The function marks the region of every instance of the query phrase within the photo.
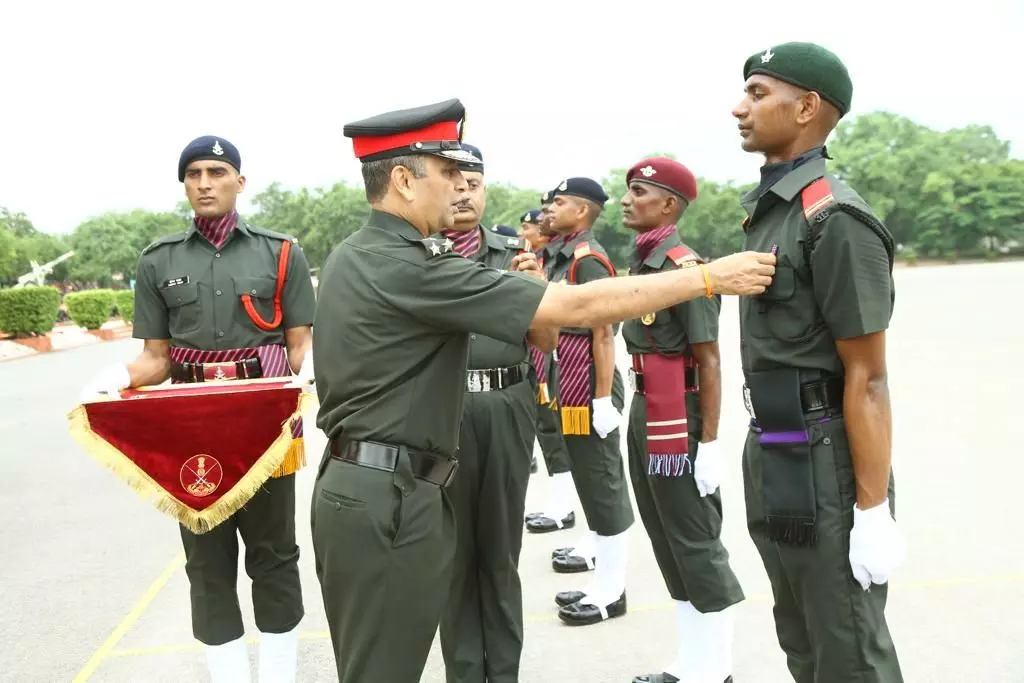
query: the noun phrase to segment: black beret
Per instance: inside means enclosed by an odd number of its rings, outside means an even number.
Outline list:
[[[852,99],[852,83],[847,68],[835,54],[820,45],[806,42],[788,42],[750,56],[744,64],[743,73],[744,80],[755,74],[764,74],[817,93],[837,108],[841,117],[850,110]]]
[[[523,213],[520,218],[520,223],[532,223],[536,224],[540,222],[540,217],[543,211],[534,209],[536,210],[530,210]]]
[[[550,204],[553,199],[553,195],[552,191],[547,191],[542,195],[541,200],[541,206],[545,205]]]
[[[476,146],[461,142],[461,148],[475,157],[480,161],[476,162],[470,162],[458,161],[458,167],[464,171],[484,173],[483,155]]]
[[[564,179],[551,193],[552,197],[560,195],[579,197],[596,203],[602,207],[609,198],[600,184],[590,178],[580,177]]]
[[[240,155],[236,147],[227,140],[213,136],[202,136],[191,141],[183,150],[179,159],[178,173],[179,183],[184,181],[185,171],[189,164],[198,160],[218,160],[227,162],[239,172],[241,165]]]
[[[517,234],[515,230],[509,226],[501,224],[498,224],[492,227],[492,231],[499,234],[510,237],[517,237]]]
[[[481,160],[461,149],[462,125],[465,118],[465,108],[457,98],[438,103],[388,112],[347,124],[343,127],[343,134],[353,140],[354,155],[361,161],[365,162],[412,154],[429,154],[471,163],[481,163]]]

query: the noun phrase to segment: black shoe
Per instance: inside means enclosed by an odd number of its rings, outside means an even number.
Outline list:
[[[573,547],[561,547],[563,548],[558,548],[552,551],[552,559],[563,556],[571,554],[574,549]]]
[[[556,531],[563,529],[572,529],[575,525],[575,512],[570,512],[566,517],[561,520],[561,526],[553,519],[543,516],[539,516],[529,520],[526,523],[526,530],[535,533],[546,533]]]
[[[536,456],[533,456],[531,463],[530,470],[531,474],[536,473],[538,470],[538,465],[537,461]]]
[[[669,673],[664,672],[660,673],[648,674],[635,677],[632,683],[679,683],[680,679]]]
[[[578,601],[560,609],[558,615],[561,620],[568,625],[575,626],[589,625],[601,622],[605,619],[598,606]],[[608,619],[623,616],[627,610],[626,596],[624,592],[620,598],[605,607],[606,614]]]
[[[564,591],[556,594],[555,599],[555,603],[560,607],[564,607],[577,602],[585,596],[585,593],[581,591]]]
[[[587,563],[587,559],[581,556],[572,554],[567,554],[556,557],[552,559],[552,569],[558,573],[578,573],[588,571],[594,568],[596,558],[590,557],[590,564]]]
[[[533,519],[540,518],[545,514],[542,512],[538,511],[536,512],[527,513],[524,518],[524,522],[527,522]]]

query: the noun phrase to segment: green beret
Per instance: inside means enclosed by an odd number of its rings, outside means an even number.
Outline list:
[[[790,42],[775,46],[749,57],[744,64],[743,74],[744,80],[755,74],[764,74],[817,93],[837,108],[841,117],[850,110],[852,95],[852,83],[846,67],[835,54],[817,44],[802,42]]]

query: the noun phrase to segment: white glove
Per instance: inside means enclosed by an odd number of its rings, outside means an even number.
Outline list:
[[[621,416],[617,409],[613,405],[611,396],[600,398],[593,399],[593,426],[600,438],[604,439],[613,431],[620,426]]]
[[[80,393],[79,402],[86,403],[109,398],[120,399],[120,390],[130,386],[131,380],[127,367],[123,362],[105,367],[91,380],[87,383]]]
[[[313,362],[313,353],[311,348],[304,355],[302,363],[294,381],[298,386],[309,387],[315,385],[314,369]]]
[[[701,442],[698,446],[694,464],[693,475],[698,490],[701,497],[713,494],[719,487],[724,477],[724,462],[719,449],[719,441]]]
[[[854,523],[850,536],[849,560],[854,577],[866,592],[872,583],[883,584],[887,582],[891,573],[903,563],[906,553],[905,542],[890,512],[888,498],[884,502],[867,510],[860,510],[855,504],[854,509]]]

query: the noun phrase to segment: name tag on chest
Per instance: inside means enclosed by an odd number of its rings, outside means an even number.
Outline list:
[[[187,276],[182,276],[168,279],[163,283],[162,288],[166,289],[172,287],[186,284],[190,283],[190,277],[186,275]]]

